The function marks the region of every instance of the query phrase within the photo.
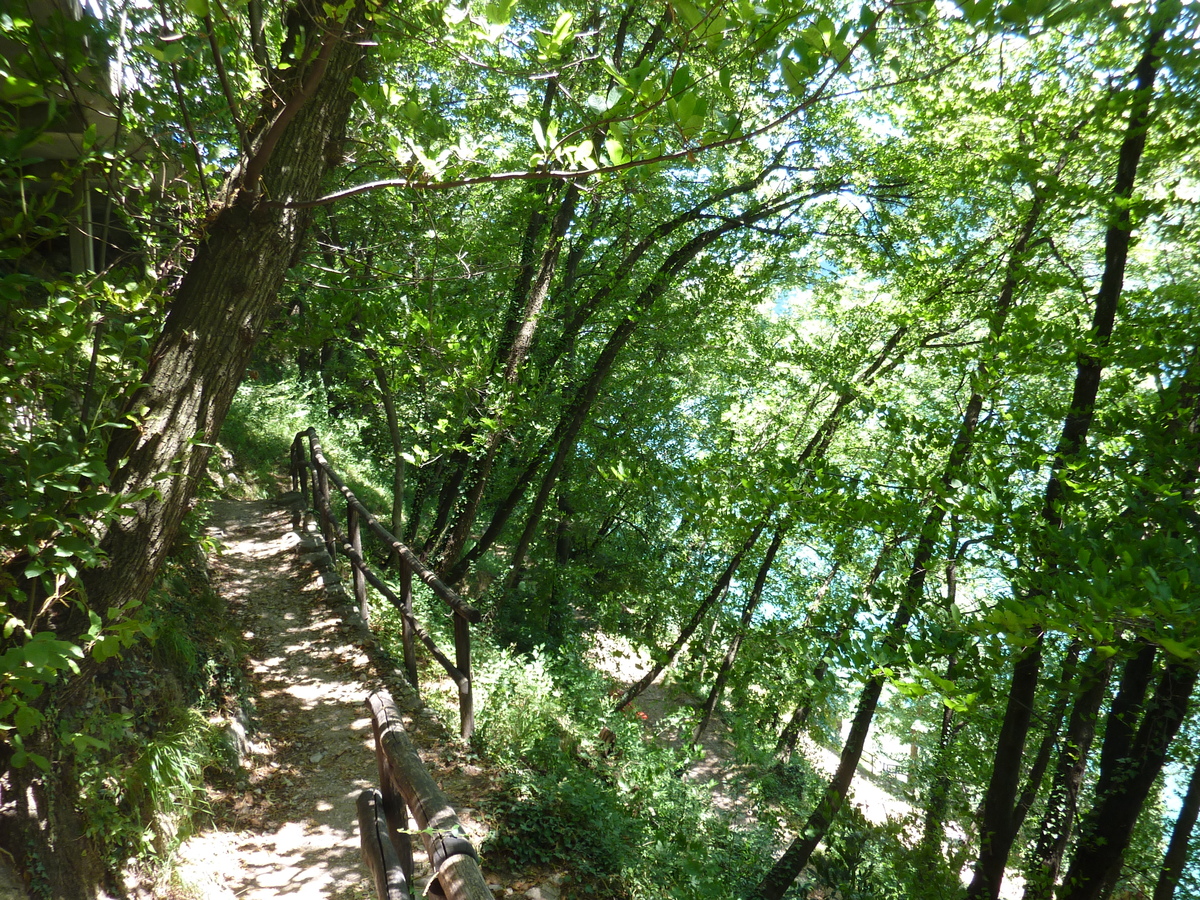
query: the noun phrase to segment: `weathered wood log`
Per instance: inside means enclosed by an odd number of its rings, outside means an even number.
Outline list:
[[[379,900],[412,900],[409,888],[412,867],[411,852],[406,866],[389,837],[392,831],[383,810],[383,797],[377,789],[369,789],[361,792],[357,800],[357,808],[361,848],[364,861],[371,873]]]
[[[466,838],[452,806],[427,772],[404,730],[399,713],[388,692],[375,692],[368,697],[385,801],[389,792],[394,790],[400,793],[416,821],[430,858],[431,867],[448,900],[493,900],[484,880],[476,851]]]

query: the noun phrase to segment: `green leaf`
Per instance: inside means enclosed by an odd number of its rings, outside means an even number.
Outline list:
[[[489,24],[500,26],[507,26],[511,21],[516,2],[516,0],[488,0],[485,9],[485,15]]]
[[[605,139],[605,148],[612,165],[620,165],[630,160],[630,158],[626,152],[623,144],[619,138],[614,136],[611,136]]]
[[[190,14],[199,18],[203,18],[209,14],[209,5],[208,0],[186,0],[185,7]]]
[[[35,708],[25,705],[23,705],[18,708],[14,717],[14,722],[19,733],[23,735],[31,733],[44,719],[43,714]]]
[[[1196,651],[1192,648],[1180,642],[1166,638],[1159,638],[1157,642],[1172,655],[1182,660],[1187,660],[1192,658],[1196,655]]]
[[[20,106],[29,106],[41,102],[45,99],[41,86],[37,82],[14,75],[5,75],[0,81],[0,101]]]
[[[804,99],[807,92],[808,80],[812,73],[808,66],[789,57],[785,57],[782,61],[781,73],[783,81],[789,92],[797,99]]]
[[[677,20],[681,18],[688,29],[697,29],[703,22],[705,15],[699,8],[687,0],[674,0],[670,8],[674,10]]]

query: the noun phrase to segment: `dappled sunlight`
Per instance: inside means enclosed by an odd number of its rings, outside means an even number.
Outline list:
[[[227,541],[223,553],[213,566],[214,583],[243,618],[243,635],[249,643],[255,726],[241,770],[242,785],[210,792],[214,826],[189,840],[181,851],[180,878],[199,900],[291,898],[356,898],[369,896],[369,877],[360,857],[355,801],[360,791],[373,785],[377,777],[369,719],[364,715],[363,698],[376,686],[365,654],[339,634],[342,624],[313,594],[300,592],[308,585],[307,574],[293,555],[279,552],[299,542],[273,538],[271,523],[287,513],[267,509],[260,539],[237,532],[240,539]]]

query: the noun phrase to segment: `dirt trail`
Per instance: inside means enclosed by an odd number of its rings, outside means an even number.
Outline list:
[[[247,665],[251,722],[245,740],[241,783],[226,790],[210,790],[214,826],[189,839],[181,849],[172,897],[190,900],[366,900],[374,895],[359,852],[355,804],[357,794],[377,781],[369,718],[363,701],[371,690],[391,689],[420,748],[444,738],[444,733],[394,679],[382,680],[372,667],[370,635],[351,619],[343,622],[345,593],[324,589],[329,578],[311,564],[317,540],[295,525],[295,503],[217,501],[208,531],[223,547],[210,564],[214,587],[227,601],[249,647]]]

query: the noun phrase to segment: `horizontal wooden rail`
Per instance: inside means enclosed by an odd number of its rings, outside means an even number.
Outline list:
[[[362,807],[375,801],[371,811],[377,824],[382,815],[384,827],[391,843],[410,847],[407,811],[411,811],[428,854],[433,878],[437,879],[447,900],[494,900],[482,874],[476,850],[466,838],[453,807],[426,770],[405,732],[399,712],[389,694],[382,691],[371,694],[366,700],[371,716],[381,789],[375,802],[376,791],[366,791],[372,798],[366,801],[360,796],[360,829],[364,814]],[[380,846],[379,860],[368,860],[368,867],[378,866],[386,877],[375,876],[377,886],[411,882],[411,869],[403,871],[404,852],[398,849],[391,864],[400,871],[388,872],[383,858],[386,853]],[[364,839],[364,847],[374,848],[382,842]],[[394,900],[390,895],[380,892],[380,900]]]
[[[478,623],[483,618],[479,611],[465,602],[454,590],[443,583],[406,545],[384,528],[337,475],[324,456],[314,428],[304,432],[310,443],[311,452],[316,463],[343,495],[349,507],[355,509],[367,525],[389,548],[397,551],[401,557],[433,592],[456,612],[462,615],[471,623]]]
[[[350,562],[354,577],[354,590],[364,622],[368,617],[366,583],[370,582],[402,615],[405,666],[408,681],[417,690],[417,672],[412,640],[416,636],[455,682],[459,696],[461,737],[469,740],[474,728],[474,706],[471,671],[470,624],[481,620],[481,614],[441,581],[406,545],[384,528],[341,479],[325,457],[315,430],[311,428],[296,435],[291,451],[291,475],[293,489],[299,489],[307,501],[311,481],[313,506],[317,511],[326,548],[334,560],[340,551]],[[413,615],[411,581],[413,572],[453,611],[455,659],[452,663]],[[401,568],[401,596],[397,595],[367,562],[362,552],[361,526],[364,522],[398,556]],[[344,534],[333,512],[329,486],[331,482],[346,500],[347,528]],[[306,438],[309,451],[307,460],[304,448]]]

